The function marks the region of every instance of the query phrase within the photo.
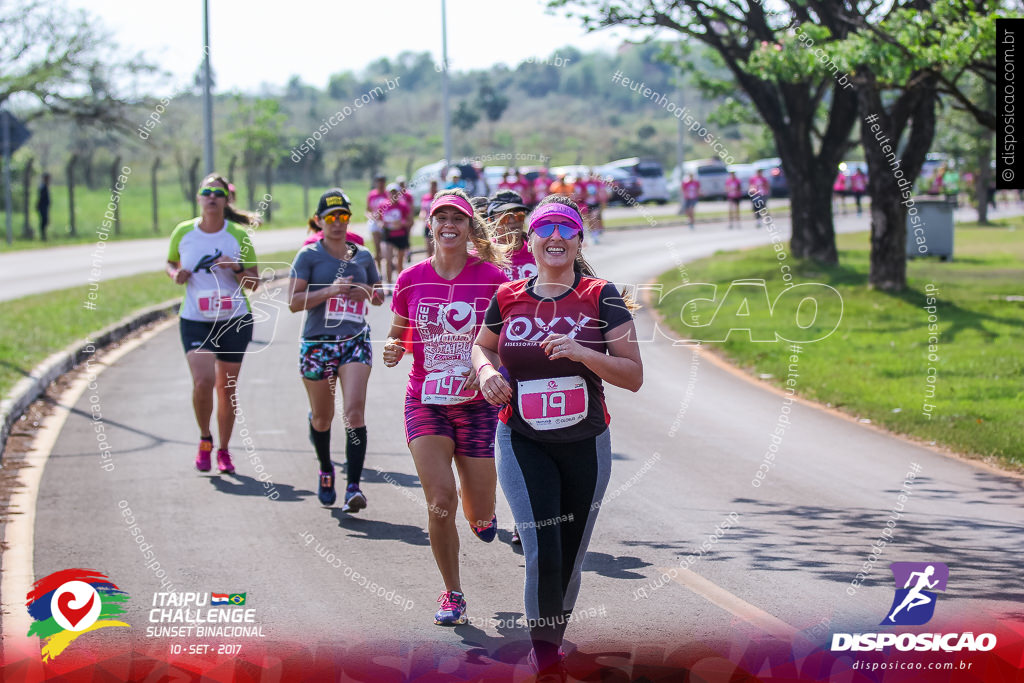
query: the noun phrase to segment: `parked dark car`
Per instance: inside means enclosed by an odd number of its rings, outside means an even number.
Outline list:
[[[633,172],[622,168],[605,168],[600,171],[600,175],[608,181],[608,205],[622,205],[638,203],[639,199],[642,195],[643,189],[639,176]]]

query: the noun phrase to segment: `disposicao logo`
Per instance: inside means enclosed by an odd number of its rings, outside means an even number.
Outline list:
[[[923,625],[933,617],[937,596],[934,590],[945,591],[949,573],[947,565],[936,562],[895,562],[890,565],[896,584],[895,596],[887,616],[880,625]]]
[[[51,660],[60,654],[76,639],[85,633],[107,627],[117,626],[130,628],[129,624],[111,618],[124,612],[124,604],[130,596],[120,589],[103,574],[95,570],[74,568],[57,572],[36,581],[28,595],[26,604],[29,614],[34,621],[26,635],[39,637],[44,643],[41,653],[43,661]]]
[[[914,626],[926,624],[933,617],[938,595],[935,591],[945,591],[949,575],[948,565],[938,562],[895,562],[890,564],[896,587],[894,598],[881,625]],[[956,633],[836,633],[832,636],[831,651],[880,651],[893,646],[900,651],[941,651],[948,652],[971,651],[991,651],[996,645],[996,636],[988,632],[975,636],[973,632]]]

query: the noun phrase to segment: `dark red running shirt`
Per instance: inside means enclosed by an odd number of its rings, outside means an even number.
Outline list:
[[[581,345],[606,354],[605,332],[630,321],[632,317],[616,287],[605,280],[576,274],[574,286],[556,298],[542,298],[533,291],[537,277],[503,284],[499,287],[486,312],[484,324],[499,337],[499,358],[509,377],[514,399],[500,411],[499,419],[512,429],[536,441],[562,443],[582,440],[602,433],[610,421],[605,404],[602,380],[584,364],[565,358],[550,360],[539,344],[551,334],[568,334]]]

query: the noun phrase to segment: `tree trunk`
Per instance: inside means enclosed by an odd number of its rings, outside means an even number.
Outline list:
[[[32,180],[34,159],[30,158],[26,163],[23,173],[23,189],[24,223],[22,235],[23,239],[31,239],[33,235],[31,223],[32,207]]]
[[[266,192],[267,196],[272,197],[273,195],[272,189],[273,163],[272,161],[268,160],[265,166],[265,181],[267,189]],[[267,203],[266,214],[266,220],[268,223],[272,221],[272,211],[271,207],[272,201]]]
[[[828,171],[821,170],[812,156],[790,162],[787,176],[790,194],[792,232],[790,246],[792,255],[796,258],[812,259],[824,264],[836,264],[838,260],[835,239],[831,199],[832,179]]]
[[[988,217],[989,186],[992,182],[992,171],[990,163],[992,156],[992,140],[995,132],[986,132],[979,142],[977,161],[978,167],[975,182],[975,195],[977,203],[978,224],[983,225],[990,225]]]
[[[907,91],[887,108],[883,105],[881,91],[872,74],[866,73],[858,85],[861,111],[864,117],[861,122],[861,141],[868,167],[868,194],[871,200],[871,242],[869,287],[886,291],[902,291],[906,286],[906,224],[909,202],[904,193],[909,197],[934,136],[936,94],[933,79],[922,80],[914,91]],[[904,130],[909,130],[902,155],[896,156]]]
[[[161,159],[158,155],[155,159],[151,168],[151,183],[152,205],[153,233],[159,233],[158,202],[158,181],[157,177],[158,169],[161,163]]]
[[[74,169],[78,159],[77,154],[72,154],[66,166],[66,174],[68,189],[69,213],[69,235],[76,236],[75,210],[74,199],[74,187],[75,183],[74,176]]]

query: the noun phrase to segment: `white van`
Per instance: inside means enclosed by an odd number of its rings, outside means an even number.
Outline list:
[[[729,175],[729,168],[719,159],[715,158],[684,162],[682,175],[676,183],[677,187],[687,175],[693,175],[700,184],[700,200],[726,199],[726,180]],[[680,188],[676,187],[677,194]]]

